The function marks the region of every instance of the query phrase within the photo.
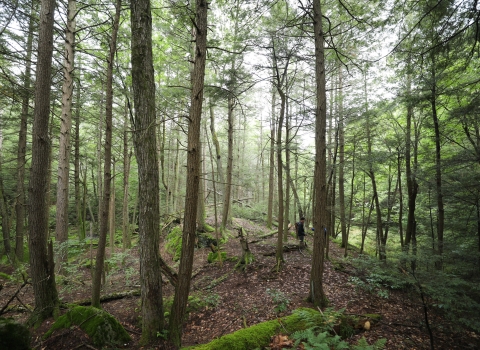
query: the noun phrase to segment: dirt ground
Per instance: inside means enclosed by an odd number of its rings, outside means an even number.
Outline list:
[[[284,253],[285,263],[280,273],[272,272],[276,257],[267,255],[275,251],[276,238],[272,237],[249,245],[256,259],[243,273],[234,270],[235,262],[226,260],[221,267],[219,263],[208,264],[207,259],[210,248],[198,248],[195,253],[191,294],[207,302],[202,308],[193,310],[184,326],[182,346],[205,343],[230,332],[287,314],[299,307],[312,307],[306,300],[311,266],[311,253],[297,250]],[[356,288],[349,280],[350,275],[348,269],[341,271],[334,269],[334,261],[343,255],[336,244],[330,243],[329,259],[325,263],[324,290],[330,302],[330,306],[336,309],[345,309],[345,313],[359,315],[376,313],[382,316],[381,321],[372,325],[371,329],[352,336],[346,341],[354,343],[363,336],[370,344],[380,338],[387,338],[386,349],[431,349],[429,336],[424,324],[423,309],[419,298],[413,298],[408,291],[389,291],[388,298]],[[121,348],[128,349],[169,349],[159,341],[158,345],[143,348],[139,344],[140,333],[139,322],[140,299],[137,295],[139,290],[138,252],[135,248],[123,255],[120,249],[107,262],[108,272],[102,294],[131,291],[134,295],[102,303],[102,307],[118,320],[132,337],[132,341]],[[32,331],[31,345],[33,349],[45,350],[54,349],[95,349],[89,338],[78,327],[56,332],[48,340],[42,340],[42,336],[54,321],[50,319],[45,321],[40,327]],[[433,328],[435,349],[480,349],[480,336],[468,331],[452,331],[453,327],[442,317],[429,312],[429,317]],[[88,267],[88,262],[95,252],[87,252],[80,261],[83,267],[75,268],[67,279],[58,285],[59,295],[63,302],[76,302],[90,298],[91,290],[91,271]],[[17,296],[9,305],[9,311],[1,317],[10,317],[22,322],[29,316],[29,309],[33,304],[32,286],[28,285],[21,289]],[[8,281],[0,278],[0,310],[9,301],[21,284]],[[234,227],[242,226],[248,234],[248,241],[256,241],[255,237],[268,232],[265,227],[245,220],[235,220]],[[241,256],[241,247],[237,238],[231,237],[224,248],[228,257]],[[167,299],[173,295],[173,287],[164,279],[163,294]],[[162,255],[168,264],[175,268],[175,263],[162,248]],[[11,268],[0,265],[0,271],[11,274]],[[275,310],[280,304],[286,308],[282,313]],[[274,303],[274,296],[281,298]],[[296,243],[292,238],[290,244]]]

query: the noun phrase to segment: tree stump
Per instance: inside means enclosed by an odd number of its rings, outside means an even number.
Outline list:
[[[254,260],[254,256],[252,252],[250,251],[243,227],[239,227],[238,235],[242,249],[242,256],[236,265],[235,268],[240,270],[245,271],[249,263],[250,265]]]

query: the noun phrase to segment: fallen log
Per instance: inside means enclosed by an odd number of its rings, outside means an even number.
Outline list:
[[[128,297],[136,296],[140,296],[140,289],[135,289],[137,290],[132,290],[124,292],[121,292],[104,295],[100,297],[100,302],[108,302],[110,301],[122,299]],[[86,298],[88,299],[77,300],[70,304],[74,304],[82,306],[86,306],[91,304],[91,298]]]
[[[284,245],[283,248],[283,252],[288,252],[300,250],[300,246],[297,244],[292,244],[288,245]],[[276,255],[276,251],[271,252],[262,254],[264,256],[274,256]]]

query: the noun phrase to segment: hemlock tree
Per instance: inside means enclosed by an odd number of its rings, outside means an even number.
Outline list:
[[[76,8],[76,0],[68,0],[67,9],[67,15],[64,64],[64,80],[62,88],[61,124],[58,163],[57,196],[56,205],[56,240],[60,245],[57,255],[56,262],[58,265],[62,265],[68,261],[68,247],[65,245],[68,240],[68,216],[70,155],[71,151],[70,137],[72,122],[72,106],[74,78],[73,73],[74,69],[75,39],[76,22],[75,18],[77,13]]]
[[[15,204],[16,222],[16,240],[15,253],[18,260],[23,262],[24,256],[25,210],[26,205],[25,186],[25,169],[26,157],[27,135],[27,127],[29,111],[29,107],[31,96],[31,88],[32,62],[31,62],[33,47],[33,39],[35,23],[35,15],[38,9],[38,3],[34,0],[31,5],[26,46],[25,69],[23,84],[22,101],[22,106],[18,141],[17,156],[17,180],[16,193],[17,199]]]
[[[170,339],[177,346],[181,346],[182,327],[185,315],[190,285],[193,262],[196,227],[197,207],[198,201],[200,174],[200,132],[204,85],[207,39],[207,16],[208,4],[206,0],[196,0],[195,4],[194,35],[195,48],[194,55],[194,63],[192,75],[192,83],[189,119],[187,154],[187,177],[184,222],[182,241],[182,250],[178,275],[178,283],[175,288],[175,294],[169,324]]]
[[[31,173],[29,188],[29,205],[28,209],[29,229],[30,271],[35,300],[35,309],[30,320],[37,323],[53,315],[59,303],[55,281],[52,243],[47,247],[48,225],[48,203],[49,167],[50,151],[51,147],[48,126],[49,128],[51,80],[53,45],[53,33],[55,8],[56,4],[55,0],[41,0],[39,35],[36,74],[35,97],[34,117],[32,135],[32,150]]]
[[[96,262],[94,276],[92,282],[92,306],[100,308],[100,299],[101,279],[104,267],[106,241],[109,223],[109,210],[111,191],[111,186],[112,176],[111,172],[112,150],[112,139],[113,97],[113,71],[117,40],[118,29],[120,21],[121,0],[116,0],[115,15],[113,23],[112,33],[109,44],[109,54],[107,60],[105,117],[105,131],[104,158],[105,162],[104,167],[104,182],[103,191],[101,200],[99,209],[100,213],[99,222],[99,239],[96,256]]]
[[[313,21],[313,26],[315,45],[315,79],[316,83],[315,136],[315,161],[314,184],[314,207],[313,224],[315,228],[314,235],[312,265],[310,279],[310,290],[309,299],[314,305],[322,307],[326,306],[327,299],[323,289],[323,277],[324,261],[325,239],[324,229],[326,229],[327,215],[326,201],[327,197],[326,174],[326,101],[324,51],[324,35],[322,25],[322,14],[320,1],[313,0],[313,6],[311,14]]]
[[[132,83],[134,99],[135,116],[133,120],[133,132],[135,152],[138,165],[139,189],[139,214],[140,276],[142,308],[142,335],[141,342],[145,344],[157,339],[157,333],[162,330],[164,323],[162,292],[162,280],[160,272],[159,237],[159,171],[156,138],[155,88],[152,49],[152,21],[150,0],[137,0],[130,3],[132,40],[131,48],[132,72]]]

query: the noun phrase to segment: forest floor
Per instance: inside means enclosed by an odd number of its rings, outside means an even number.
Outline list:
[[[202,307],[192,309],[184,326],[182,344],[186,346],[204,343],[247,326],[289,314],[298,307],[312,307],[306,300],[308,294],[311,263],[311,254],[308,249],[303,251],[296,250],[284,253],[285,264],[279,273],[274,272],[275,256],[267,256],[275,251],[277,237],[273,236],[248,245],[256,259],[243,273],[234,269],[236,263],[230,260],[224,261],[222,267],[218,262],[210,264],[206,261],[210,248],[200,248],[195,251],[194,276],[191,286],[192,305],[195,299],[203,301]],[[385,349],[431,349],[430,340],[425,324],[422,300],[408,291],[389,290],[387,297],[358,288],[349,280],[355,269],[347,263],[342,263],[343,269],[336,268],[344,252],[332,241],[329,247],[329,259],[325,262],[324,289],[332,308],[345,309],[345,313],[354,315],[379,314],[383,317],[367,331],[363,330],[346,341],[354,343],[364,336],[370,344],[381,338],[387,339]],[[112,314],[125,328],[133,340],[121,348],[128,349],[164,349],[169,348],[159,342],[157,346],[143,348],[139,344],[140,334],[139,321],[140,311],[138,250],[134,248],[125,254],[119,249],[107,262],[109,269],[102,294],[121,293],[134,290],[134,295],[102,303],[103,309]],[[430,309],[428,315],[433,332],[435,349],[480,349],[480,336],[466,330],[457,330],[439,314]],[[40,350],[59,349],[95,349],[90,339],[77,327],[55,332],[49,339],[43,341],[42,336],[54,322],[50,319],[45,321],[40,327],[32,331],[31,348]],[[77,302],[91,297],[91,271],[84,262],[95,256],[95,251],[77,255],[83,267],[74,264],[68,278],[58,286],[60,299],[64,302]],[[11,317],[21,322],[29,316],[24,307],[33,305],[33,294],[31,285],[27,285],[18,292],[18,298],[9,304],[14,307],[2,317]],[[234,227],[242,226],[248,234],[248,241],[256,241],[255,237],[269,232],[265,226],[246,220],[235,219]],[[0,278],[0,308],[4,306],[20,285]],[[231,236],[224,248],[228,257],[240,257],[242,250],[234,229]],[[171,301],[174,290],[170,284],[164,280],[163,294],[166,299]],[[162,249],[162,256],[169,265],[176,266],[170,255]],[[0,266],[0,272],[13,273],[8,267]],[[297,244],[292,236],[288,244]],[[286,310],[277,312],[280,307]]]

